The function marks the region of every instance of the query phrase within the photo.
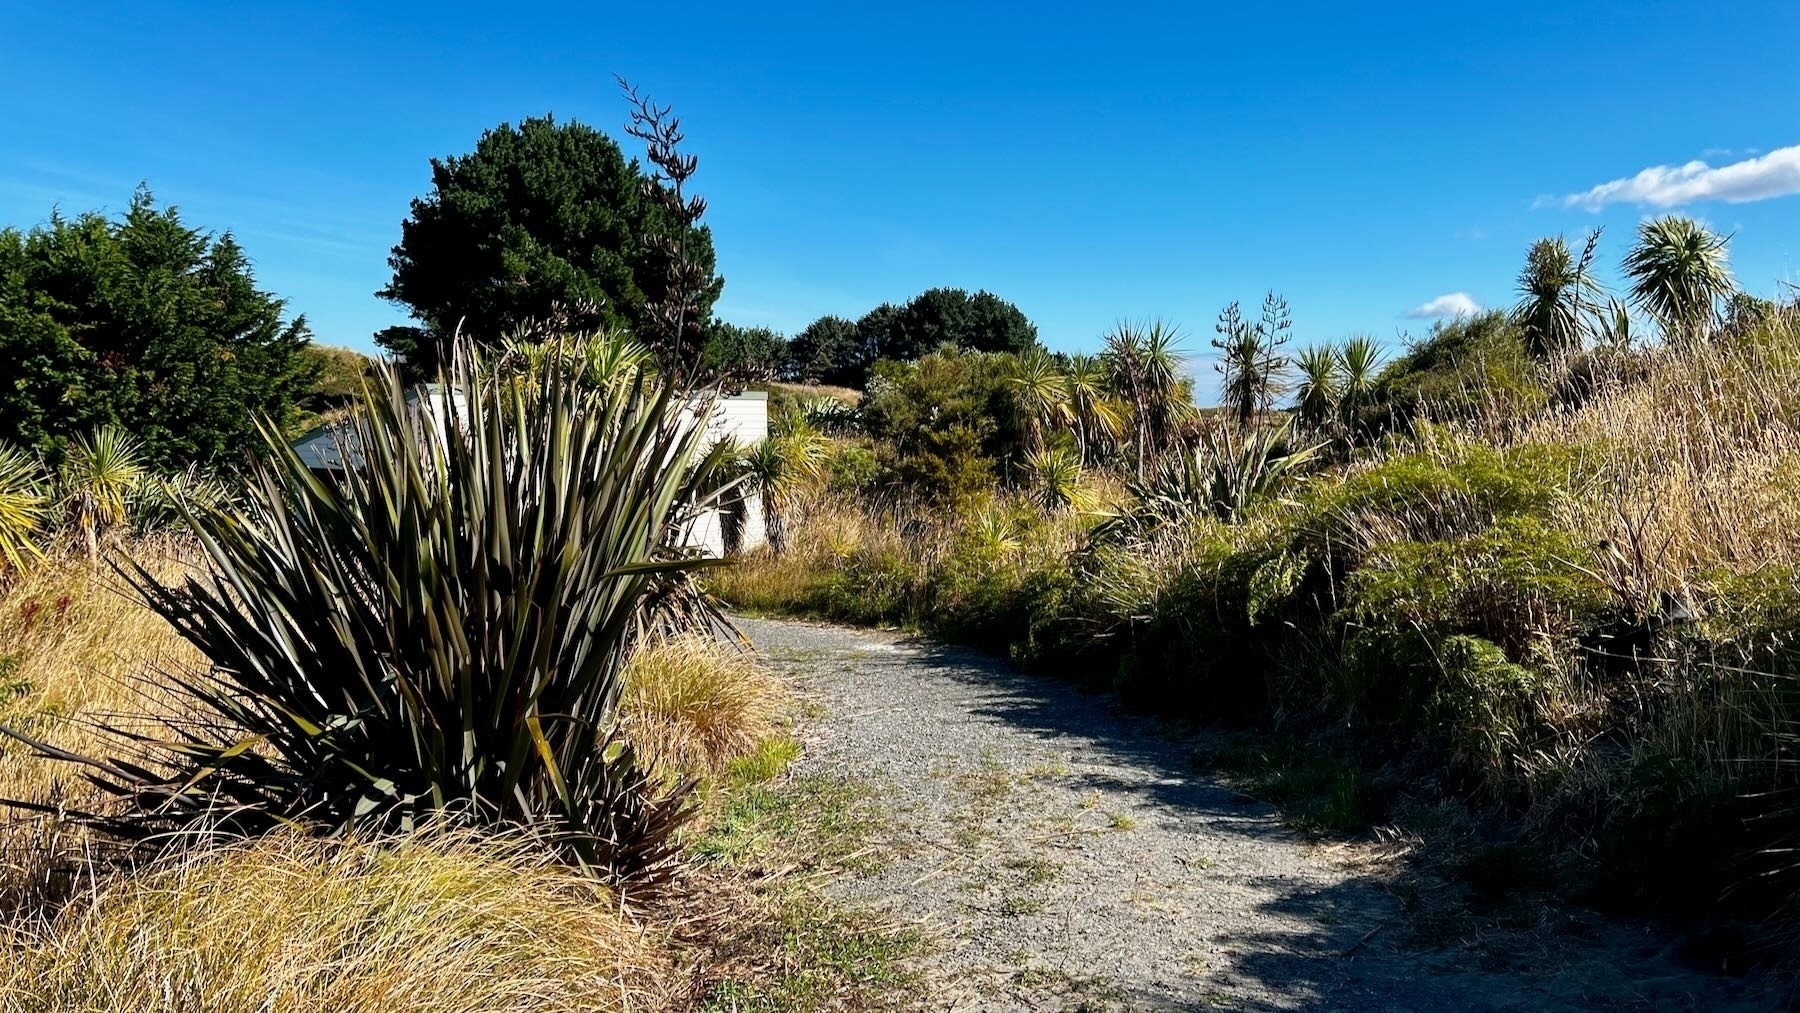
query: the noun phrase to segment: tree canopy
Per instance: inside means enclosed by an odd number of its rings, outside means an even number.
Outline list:
[[[119,219],[88,211],[71,220],[54,211],[48,223],[25,233],[10,228],[0,231],[0,361],[7,365],[0,387],[0,441],[58,458],[72,439],[105,424],[117,424],[137,438],[147,463],[163,471],[193,463],[208,467],[235,462],[253,444],[259,415],[285,424],[319,372],[317,363],[302,357],[311,337],[303,317],[283,320],[284,302],[257,288],[246,254],[229,233],[216,236],[184,224],[174,207],[158,208],[148,190],[140,189]]]
[[[1037,329],[1017,307],[984,290],[972,295],[958,288],[931,288],[893,312],[873,311],[864,321],[870,325],[864,339],[873,344],[868,350],[872,359],[914,360],[946,344],[968,351],[1021,352],[1037,345]]]
[[[499,340],[531,322],[562,313],[573,328],[620,327],[635,331],[647,329],[646,308],[667,297],[670,257],[645,238],[665,235],[680,242],[679,225],[665,206],[644,188],[651,184],[635,159],[627,160],[615,140],[583,123],[546,116],[498,126],[484,133],[471,154],[432,160],[432,191],[414,201],[389,260],[394,278],[377,295],[406,306],[421,326],[390,328],[376,336],[382,346],[400,355],[415,375],[433,370],[444,338],[459,328],[482,340]],[[698,307],[705,317],[722,288],[708,228],[686,228],[686,256],[711,278]]]
[[[790,343],[779,333],[766,327],[745,327],[714,319],[705,330],[705,341],[701,351],[700,364],[709,373],[734,377],[741,381],[764,381],[778,378],[785,372]]]
[[[793,338],[789,347],[788,374],[797,381],[846,386],[861,386],[865,378],[867,363],[863,342],[856,323],[842,317],[824,316],[814,321]]]
[[[795,380],[854,387],[864,386],[876,361],[911,362],[947,345],[964,351],[1021,353],[1038,347],[1036,328],[1016,306],[988,292],[969,293],[960,289],[940,287],[924,291],[902,306],[884,302],[854,322],[838,316],[821,316],[797,335],[791,343],[786,373]]]

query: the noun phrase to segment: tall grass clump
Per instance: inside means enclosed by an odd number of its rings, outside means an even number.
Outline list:
[[[599,873],[628,878],[665,867],[684,813],[681,786],[666,794],[644,772],[618,730],[616,712],[628,650],[646,631],[687,620],[671,611],[695,602],[672,582],[697,562],[673,547],[690,514],[717,491],[726,449],[707,446],[686,394],[641,372],[627,386],[595,388],[554,360],[528,382],[503,382],[475,347],[459,343],[425,410],[410,405],[397,373],[386,369],[370,386],[342,441],[351,466],[329,478],[313,474],[275,432],[236,506],[184,508],[203,557],[200,572],[170,582],[134,566],[129,579],[154,610],[205,658],[202,666],[162,666],[152,678],[184,715],[149,730],[114,721],[107,751],[76,752],[13,731],[45,756],[66,761],[119,801],[71,814],[113,837],[146,844],[199,833],[254,834],[301,822],[326,829],[407,830],[448,811],[485,824],[535,824],[550,832],[567,858]]]
[[[97,722],[127,723],[139,730],[152,730],[160,717],[179,717],[183,707],[168,688],[139,679],[148,666],[186,668],[200,663],[200,654],[107,568],[93,566],[81,552],[63,550],[0,582],[0,728],[11,728],[80,754],[104,751],[115,742]],[[0,911],[26,896],[56,896],[68,890],[70,872],[84,861],[89,844],[82,829],[62,823],[55,814],[99,805],[105,795],[70,765],[38,754],[23,742],[0,735],[0,798],[25,801],[45,810],[19,818],[0,818]],[[157,537],[128,543],[134,560],[162,581],[180,581],[192,566],[191,547],[176,539]]]
[[[649,770],[671,777],[694,776],[719,777],[734,760],[751,753],[776,731],[777,708],[782,698],[780,683],[742,647],[704,633],[688,633],[659,639],[635,650],[625,670],[621,702],[624,735]]]
[[[0,971],[0,1013],[203,1013],[250,1010],[417,1011],[633,1011],[667,1008],[679,980],[654,933],[628,920],[607,890],[560,867],[549,850],[520,842],[435,831],[388,839],[324,840],[289,831],[226,847],[197,849],[112,881],[42,923],[17,929],[5,971]]]

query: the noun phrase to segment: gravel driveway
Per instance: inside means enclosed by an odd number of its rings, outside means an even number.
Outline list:
[[[800,769],[868,780],[891,815],[883,837],[896,857],[879,872],[845,879],[836,886],[847,899],[883,908],[936,939],[923,1008],[986,1010],[1417,1010],[1764,1009],[1747,982],[1689,970],[1651,929],[1581,912],[1503,931],[1476,923],[1429,928],[1403,904],[1368,847],[1313,845],[1281,826],[1273,812],[1194,770],[1192,744],[1172,741],[1152,723],[1119,714],[1107,697],[1085,694],[1056,681],[1017,674],[986,657],[892,633],[744,619],[739,625],[775,667],[821,706],[801,732],[808,748]]]

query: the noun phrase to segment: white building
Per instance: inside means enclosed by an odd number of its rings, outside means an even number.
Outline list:
[[[723,506],[705,511],[694,521],[688,533],[687,545],[704,548],[707,554],[723,558],[729,552],[744,552],[763,546],[766,540],[760,493],[734,491]],[[747,391],[717,400],[708,425],[709,438],[704,445],[709,448],[721,440],[732,439],[741,447],[749,447],[768,438],[768,394],[761,391]]]
[[[738,553],[760,547],[766,541],[760,495],[732,493],[722,505],[701,512],[690,524],[685,544],[722,557],[730,550]],[[749,391],[715,400],[703,449],[709,449],[720,440],[731,439],[746,448],[768,437],[767,392]],[[354,429],[345,422],[323,425],[303,435],[291,445],[306,467],[317,472],[337,472],[356,465],[360,457],[355,444]],[[457,413],[461,413],[460,391],[452,398],[437,384],[426,384],[413,387],[406,396],[409,413],[421,426],[429,418],[443,435],[442,420],[453,399]],[[688,413],[698,412],[698,404],[689,406]]]

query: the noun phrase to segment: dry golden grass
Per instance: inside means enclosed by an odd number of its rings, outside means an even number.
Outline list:
[[[990,566],[1022,572],[1059,560],[1083,541],[1089,529],[1125,497],[1121,482],[1095,473],[1083,479],[1090,512],[1067,510],[1047,516],[1042,507],[1019,495],[991,495],[950,508],[917,499],[846,496],[815,488],[797,496],[787,551],[779,556],[762,548],[708,574],[708,587],[730,606],[755,612],[811,613],[854,622],[881,623],[910,621],[909,607],[921,603],[931,585],[958,554],[982,556]]]
[[[150,716],[176,713],[176,702],[142,677],[153,668],[197,665],[200,655],[140,601],[109,566],[69,556],[55,558],[0,587],[0,723],[81,754],[107,753],[113,744],[93,723],[104,720],[131,726],[131,721],[114,715]],[[0,905],[11,905],[23,894],[43,891],[57,870],[79,863],[86,848],[85,838],[50,819],[0,812]],[[97,793],[67,764],[41,759],[20,743],[0,737],[0,798],[50,805],[91,803]],[[130,544],[131,557],[159,577],[173,579],[190,564],[180,543],[159,541]]]
[[[777,714],[784,698],[783,685],[744,648],[704,634],[689,634],[664,640],[639,649],[628,665],[620,704],[626,738],[655,769],[672,775],[717,777],[731,761],[754,750],[759,743],[775,733]]]
[[[863,397],[862,391],[846,387],[807,383],[791,383],[776,381],[768,381],[754,385],[773,394],[785,394],[806,400],[822,397],[828,397],[850,405],[857,405]]]
[[[1572,444],[1590,448],[1603,468],[1597,493],[1574,503],[1577,528],[1621,551],[1629,565],[1667,590],[1678,590],[1689,575],[1718,568],[1744,573],[1769,565],[1800,565],[1800,432],[1793,421],[1800,410],[1800,327],[1779,321],[1755,340],[1679,352],[1663,350],[1642,380],[1589,402],[1576,411],[1546,416],[1520,432],[1519,441]]]
[[[65,908],[53,921],[27,932],[1,977],[0,1013],[237,1013],[254,1010],[409,1011],[598,1011],[667,1009],[681,983],[660,939],[620,913],[614,899],[529,846],[435,832],[381,842],[324,840],[291,833],[192,855],[115,882]]]

